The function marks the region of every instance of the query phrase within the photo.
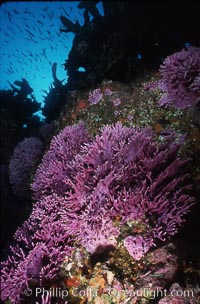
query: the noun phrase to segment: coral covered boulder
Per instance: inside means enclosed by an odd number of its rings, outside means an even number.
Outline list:
[[[176,233],[185,219],[186,214],[194,203],[194,199],[190,195],[191,185],[183,169],[188,161],[182,159],[178,156],[181,140],[177,138],[173,132],[164,132],[158,140],[151,129],[146,129],[126,127],[120,123],[104,126],[95,138],[91,139],[83,123],[73,126],[68,126],[53,138],[49,149],[44,156],[42,162],[37,171],[32,186],[37,201],[29,218],[15,234],[15,243],[11,250],[11,257],[3,263],[2,290],[2,300],[10,299],[16,303],[21,303],[24,290],[28,287],[33,288],[47,286],[58,280],[62,261],[71,255],[73,248],[80,247],[87,251],[89,255],[100,254],[106,251],[122,248],[131,259],[139,261],[155,246]]]

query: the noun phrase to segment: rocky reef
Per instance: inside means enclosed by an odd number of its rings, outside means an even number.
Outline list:
[[[52,65],[53,85],[47,95],[45,108],[48,124],[42,126],[35,137],[26,138],[16,146],[8,167],[3,167],[6,193],[12,193],[11,186],[18,196],[28,196],[32,206],[25,220],[16,231],[9,248],[5,248],[1,271],[1,298],[4,303],[77,304],[89,303],[100,304],[118,303],[159,304],[171,303],[191,304],[198,303],[200,294],[199,245],[200,149],[200,129],[199,78],[200,72],[198,40],[195,31],[190,32],[196,25],[195,15],[191,24],[179,23],[195,8],[184,6],[181,13],[178,5],[171,6],[155,3],[151,5],[125,2],[103,3],[105,16],[100,15],[94,3],[81,2],[78,7],[85,10],[83,26],[71,21],[66,16],[61,16],[63,36],[70,31],[75,33],[74,45],[65,64],[69,77],[69,82],[65,87],[56,75],[56,64]],[[182,49],[187,37],[191,37],[192,46]],[[138,11],[141,18],[147,17],[145,25],[138,21]],[[143,38],[139,39],[134,30],[138,26]],[[79,72],[78,67],[85,67],[85,72]],[[142,60],[136,56],[142,50]],[[93,15],[94,21],[89,21],[89,14]],[[168,30],[171,35],[164,35]],[[7,181],[10,174],[10,185]],[[159,45],[154,45],[158,39]]]
[[[177,247],[170,243],[170,236],[177,234],[179,226],[183,224],[185,215],[193,205],[195,201],[190,194],[191,186],[187,175],[182,171],[189,160],[178,157],[178,152],[183,141],[181,137],[177,139],[174,132],[166,131],[157,139],[150,128],[126,127],[119,123],[110,126],[106,125],[93,140],[90,136],[82,122],[77,125],[65,127],[58,135],[54,137],[35,175],[32,187],[36,201],[29,219],[17,230],[8,260],[3,263],[2,278],[2,300],[9,299],[16,304],[26,300],[26,291],[30,289],[37,300],[37,288],[51,288],[52,284],[56,284],[57,288],[63,288],[63,282],[67,282],[65,292],[69,291],[68,282],[72,281],[72,298],[76,283],[81,289],[83,282],[89,286],[94,281],[95,294],[90,295],[91,299],[86,296],[88,302],[97,300],[100,294],[109,298],[116,297],[115,293],[108,296],[106,292],[108,284],[115,283],[120,297],[119,304],[124,302],[124,292],[128,291],[132,296],[146,289],[148,295],[143,296],[151,299],[152,292],[162,290],[176,275],[178,267]],[[153,275],[162,277],[161,282],[156,281]],[[168,258],[167,265],[162,264]],[[88,265],[84,265],[87,258]],[[77,295],[75,299],[83,296]],[[100,279],[101,283],[95,282]]]

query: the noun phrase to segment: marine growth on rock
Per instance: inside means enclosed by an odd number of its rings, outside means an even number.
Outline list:
[[[159,87],[164,93],[162,97],[159,101],[161,106],[170,105],[174,106],[176,108],[184,109],[195,105],[200,102],[200,48],[191,46],[186,49],[182,49],[182,50],[166,57],[160,67],[161,80],[151,86],[154,88]]]
[[[91,138],[83,123],[77,125],[65,127],[58,135],[53,138],[49,148],[37,170],[32,186],[36,202],[34,203],[32,212],[28,220],[15,233],[15,240],[8,258],[3,264],[1,288],[3,301],[8,300],[16,304],[28,301],[24,294],[25,288],[49,287],[59,280],[59,270],[65,258],[70,256],[75,247],[85,248],[89,255],[100,254],[112,249],[124,248],[132,259],[138,261],[161,241],[165,240],[176,233],[183,222],[194,201],[190,194],[191,187],[188,177],[184,172],[184,168],[188,160],[182,160],[178,155],[181,143],[173,132],[164,132],[158,139],[150,128],[126,127],[119,123],[104,126],[95,138]]]

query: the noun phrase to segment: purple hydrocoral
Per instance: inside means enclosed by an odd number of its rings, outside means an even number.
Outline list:
[[[40,201],[34,204],[33,211],[29,218],[16,232],[14,236],[15,244],[10,247],[10,255],[7,261],[2,263],[1,294],[1,298],[4,302],[8,299],[15,304],[28,301],[28,298],[23,294],[28,287],[34,290],[35,287],[45,287],[49,286],[58,278],[59,268],[65,257],[69,255],[72,249],[70,245],[71,238],[65,226],[61,222],[59,214],[59,210],[65,208],[65,199],[54,195],[45,197]]]
[[[145,231],[145,238],[149,244],[149,249],[156,239],[164,240],[166,235],[174,235],[184,220],[183,218],[193,203],[193,199],[187,195],[188,188],[186,175],[181,175],[181,170],[186,162],[177,157],[177,154],[181,143],[174,143],[175,138],[174,134],[163,135],[163,143],[158,144],[155,139],[154,134],[148,129],[130,128],[124,127],[119,123],[112,126],[105,126],[102,131],[101,135],[97,136],[93,142],[81,148],[81,155],[76,156],[74,162],[74,177],[72,183],[74,196],[79,195],[82,212],[77,214],[79,225],[77,233],[80,243],[88,249],[92,253],[98,250],[98,246],[102,247],[106,243],[103,236],[99,239],[98,232],[107,237],[107,245],[111,244],[107,234],[109,222],[110,237],[113,245],[120,232],[120,228],[128,222],[137,220],[142,218]],[[121,216],[121,222],[117,228],[110,224],[116,216]],[[73,195],[71,200],[70,205],[73,203]],[[63,220],[65,217],[65,209],[63,215]]]
[[[113,91],[108,88],[106,88],[105,91],[105,95],[108,96],[112,95],[113,93]]]
[[[68,175],[70,176],[71,172],[70,164],[75,156],[79,151],[82,144],[89,141],[89,135],[82,122],[75,126],[69,126],[59,133],[59,136],[56,136],[52,139],[50,147],[48,151],[44,156],[42,163],[36,173],[32,187],[33,190],[37,199],[44,195],[48,195],[54,193],[64,195],[66,190],[65,181]]]
[[[136,260],[140,260],[153,244],[152,240],[146,239],[143,237],[139,235],[140,236],[129,236],[124,239],[124,245],[127,249],[130,255]]]
[[[89,253],[100,253],[107,248],[117,247],[118,243],[122,240],[130,255],[137,260],[141,259],[148,250],[155,244],[157,239],[164,240],[166,236],[174,235],[184,221],[184,217],[194,203],[188,192],[190,188],[187,178],[182,172],[183,167],[187,161],[182,160],[177,156],[181,143],[176,141],[173,133],[163,134],[159,143],[156,139],[154,133],[149,129],[123,127],[121,123],[109,126],[104,126],[100,134],[91,142],[83,123],[76,126],[67,127],[54,138],[36,174],[32,188],[38,201],[34,205],[31,216],[15,234],[16,243],[11,250],[11,257],[4,263],[2,281],[2,300],[10,299],[16,303],[20,303],[20,297],[26,287],[39,286],[47,286],[59,276],[59,269],[66,255],[70,255],[73,246],[83,245]],[[16,286],[12,283],[18,282]]]
[[[42,141],[35,137],[31,137],[25,139],[18,144],[15,149],[11,158],[9,166],[9,177],[10,183],[12,187],[13,192],[18,196],[28,196],[30,191],[30,179],[33,168],[42,152],[43,145]]]
[[[75,156],[79,151],[82,144],[89,141],[89,136],[83,124],[84,123],[80,123],[76,126],[68,126],[56,136],[52,140],[49,150],[45,155],[41,164],[38,169],[33,183],[32,188],[38,201],[34,205],[33,210],[29,218],[15,234],[15,245],[11,247],[11,257],[3,264],[2,289],[2,300],[9,298],[15,303],[20,303],[22,294],[27,287],[38,286],[45,287],[58,277],[59,267],[64,259],[65,255],[69,255],[71,249],[70,244],[70,237],[72,233],[70,229],[74,226],[70,221],[70,216],[73,217],[73,206],[67,205],[65,195],[70,193],[70,186],[65,182],[73,172],[71,165]],[[65,210],[70,215],[65,219],[65,223],[69,222],[72,225],[64,224],[63,223],[59,214],[61,210]],[[34,255],[38,257],[34,264]],[[20,282],[15,286],[12,282]]]
[[[102,94],[100,89],[97,89],[93,90],[93,91],[89,93],[89,97],[88,100],[90,104],[91,105],[98,104],[102,98],[103,96],[103,94]]]
[[[83,217],[81,220],[81,223],[80,228],[78,232],[78,237],[81,243],[86,249],[88,252],[93,253],[101,253],[105,251],[105,249],[112,248],[114,248],[117,244],[117,236],[118,238],[120,232],[118,228],[113,226],[112,221],[109,217],[104,216],[104,218],[97,217],[96,222],[96,226],[93,221],[88,221],[88,219]]]
[[[200,48],[191,46],[186,49],[183,49],[179,52],[173,54],[167,57],[163,62],[160,68],[161,79],[158,83],[159,88],[164,92],[164,96],[160,100],[160,105],[172,105],[177,108],[187,108],[196,105],[200,100]]]

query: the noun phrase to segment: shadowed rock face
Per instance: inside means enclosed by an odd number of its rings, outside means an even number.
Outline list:
[[[100,81],[104,78],[122,81],[127,81],[133,78],[145,68],[152,69],[157,68],[161,63],[163,58],[183,47],[185,42],[189,42],[193,45],[199,46],[198,23],[197,11],[200,9],[200,5],[196,3],[178,3],[140,2],[136,1],[135,3],[125,2],[119,2],[115,3],[111,2],[104,3],[104,7],[105,17],[95,15],[93,21],[89,24],[87,19],[87,27],[83,25],[79,32],[75,37],[73,47],[65,64],[65,68],[68,72],[69,78],[68,83],[70,88],[76,89],[87,86]],[[85,73],[77,72],[80,66],[85,68]],[[139,52],[142,56],[141,60],[136,59]],[[78,6],[82,9],[89,10],[88,8]]]

